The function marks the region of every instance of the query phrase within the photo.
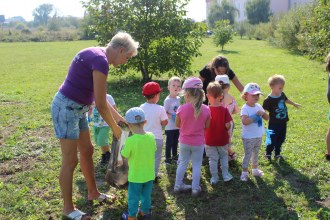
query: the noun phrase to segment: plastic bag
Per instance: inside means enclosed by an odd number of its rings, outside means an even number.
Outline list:
[[[128,129],[127,127],[120,126],[122,127],[122,132],[120,140],[117,140],[113,135],[113,139],[111,147],[111,154],[105,178],[108,184],[119,187],[125,185],[128,181],[128,164],[127,159],[123,158],[121,155],[121,151],[124,146],[125,141],[131,134]]]
[[[265,145],[266,147],[272,143],[271,140],[271,135],[275,134],[274,133],[274,131],[272,130],[268,130],[270,129],[265,128],[266,137],[265,141]]]

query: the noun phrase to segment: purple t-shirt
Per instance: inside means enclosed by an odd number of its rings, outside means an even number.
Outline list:
[[[187,103],[185,104],[180,106],[177,111],[177,116],[180,117],[181,122],[180,131],[179,142],[185,144],[195,146],[199,146],[204,144],[205,142],[204,133],[205,125],[206,121],[210,118],[210,112],[209,108],[205,105],[203,104],[201,107],[201,111],[198,117],[196,119],[194,116],[194,109],[191,103]]]
[[[84,105],[91,105],[94,99],[93,82],[93,71],[97,70],[106,75],[107,77],[109,69],[109,66],[106,55],[105,50],[99,47],[92,47],[81,50],[75,56],[72,61],[65,80],[61,86],[59,90],[61,93],[72,100]]]

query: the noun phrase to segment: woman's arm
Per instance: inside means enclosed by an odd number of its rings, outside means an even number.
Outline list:
[[[119,127],[114,119],[113,115],[117,115],[114,117],[121,117],[118,112],[115,111],[113,107],[109,104],[108,103],[106,99],[107,81],[107,76],[99,71],[95,70],[93,72],[93,81],[94,93],[95,103],[98,110],[100,114],[104,120],[111,128],[116,138],[119,139],[121,136],[121,128]]]
[[[175,123],[176,127],[180,128],[181,124],[181,120],[179,116],[177,114],[175,121]]]
[[[232,79],[232,81],[235,86],[239,91],[240,92],[242,92],[244,89],[244,87],[238,79],[237,76],[233,76],[235,77]]]

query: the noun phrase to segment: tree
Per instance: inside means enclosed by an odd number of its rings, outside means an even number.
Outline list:
[[[319,0],[311,11],[311,14],[308,16],[305,15],[305,20],[302,25],[302,31],[303,33],[299,36],[302,42],[299,46],[300,50],[305,53],[312,59],[324,60],[324,58],[330,50],[329,41],[330,43],[330,0]]]
[[[210,27],[214,27],[215,26],[215,22],[219,20],[229,20],[230,22],[230,24],[234,24],[236,13],[240,12],[230,3],[226,0],[221,1],[221,4],[219,5],[218,6],[217,1],[213,0],[212,4],[211,5],[209,14],[207,19],[210,26]]]
[[[53,5],[51,4],[43,4],[34,9],[33,12],[34,22],[38,25],[42,25],[46,26],[48,23],[49,18],[50,20],[50,16],[54,9]]]
[[[101,44],[105,44],[120,30],[125,31],[131,34],[135,40],[139,41],[140,45],[139,52],[137,56],[131,60],[126,68],[130,67],[140,71],[144,81],[152,80],[152,76],[159,76],[164,73],[184,75],[183,74],[191,72],[190,68],[193,57],[200,55],[198,48],[201,46],[203,33],[196,26],[194,22],[189,19],[185,18],[186,14],[185,7],[190,0],[90,0],[89,2],[85,2],[84,5],[91,19],[93,19],[90,29],[93,34],[97,35],[97,39]]]
[[[59,31],[60,29],[60,20],[58,16],[57,17],[57,13],[55,13],[50,19],[48,23],[48,30],[51,31]]]
[[[270,8],[270,0],[251,0],[253,1],[248,1],[245,6],[246,11],[248,20],[250,24],[254,24],[265,23],[269,21],[269,18],[272,14]]]
[[[223,51],[224,45],[232,41],[234,33],[233,28],[230,24],[230,21],[228,20],[221,20],[215,22],[214,35],[214,41],[216,45],[217,46],[221,46],[221,50]]]
[[[236,24],[235,28],[238,34],[239,34],[241,38],[242,40],[242,37],[246,34],[248,27],[246,26],[250,25],[245,21],[241,21],[237,23]]]

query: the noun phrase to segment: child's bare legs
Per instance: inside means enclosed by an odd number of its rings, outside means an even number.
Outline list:
[[[231,147],[228,147],[228,154],[229,160],[235,160],[237,156],[236,155],[235,151],[232,150]]]
[[[231,149],[231,143],[233,132],[233,127],[234,125],[232,121],[231,123],[231,127],[229,131],[228,130],[229,137],[229,141],[230,143],[228,149],[228,159],[231,160],[235,160],[237,156],[235,152]]]

